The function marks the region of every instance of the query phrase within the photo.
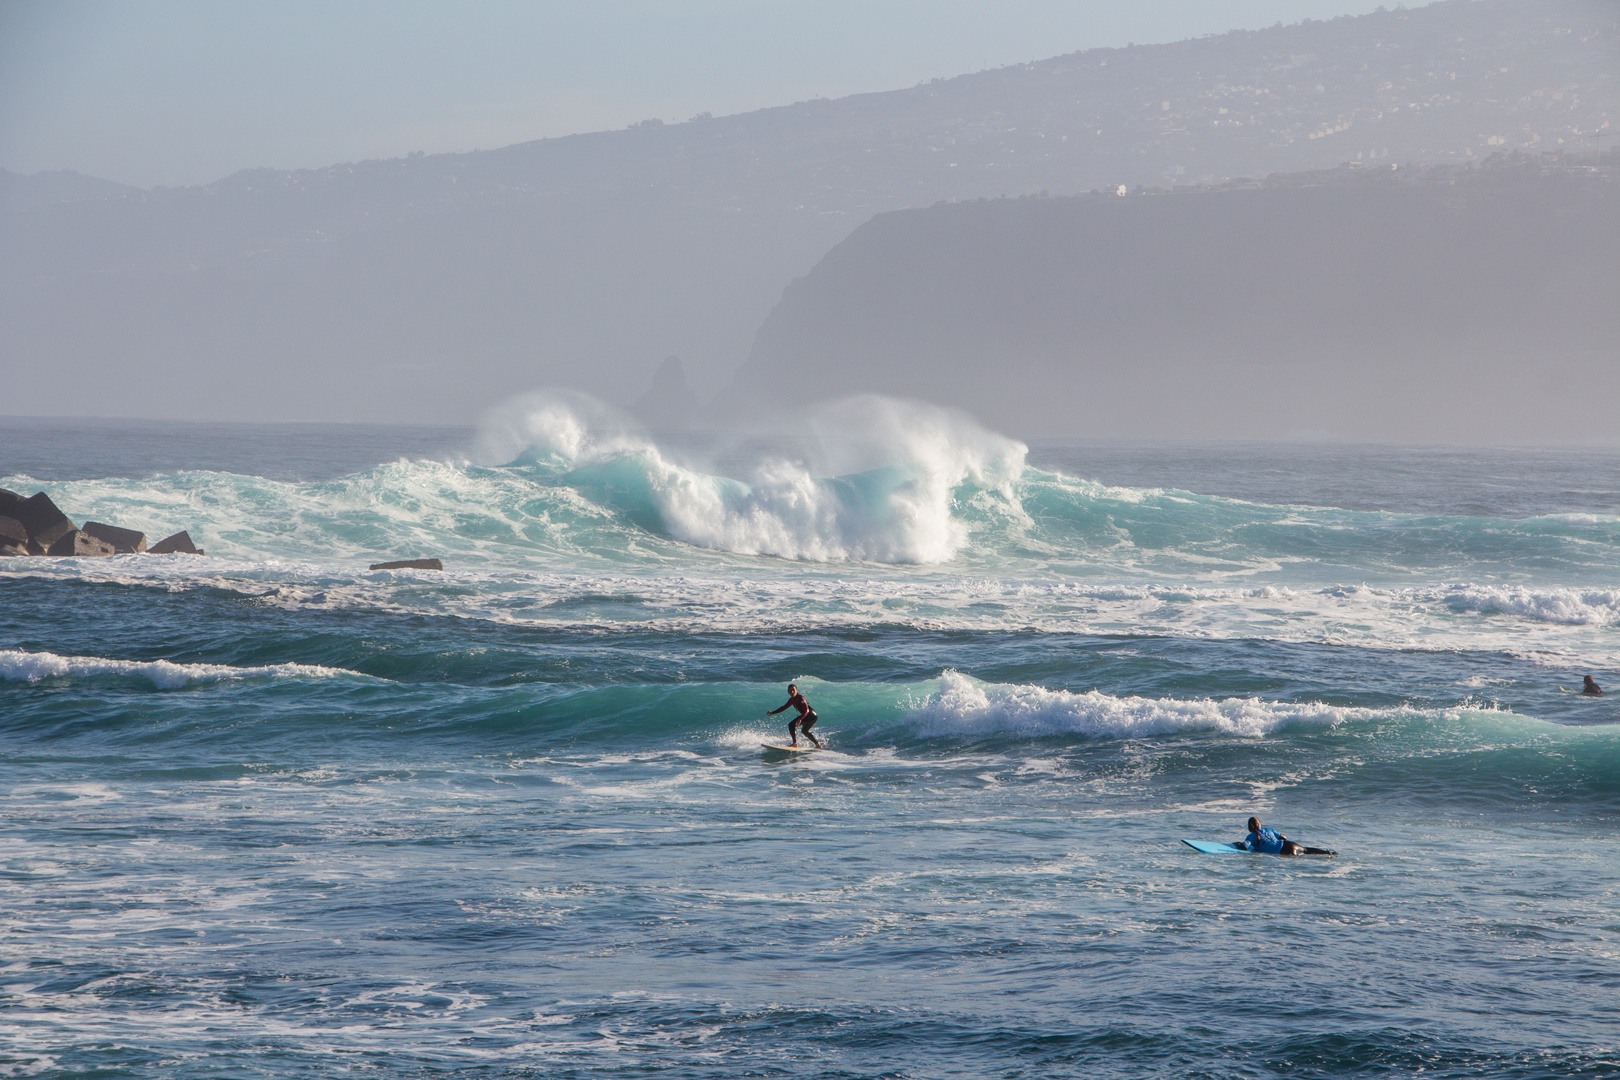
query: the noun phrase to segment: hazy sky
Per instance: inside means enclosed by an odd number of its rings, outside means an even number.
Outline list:
[[[142,186],[207,182],[248,166],[313,167],[350,160],[502,146],[540,137],[617,127],[649,117],[680,121],[704,110],[720,115],[809,98],[883,89],[1093,47],[1155,42],[1373,10],[1377,0],[747,0],[464,0],[455,4],[399,0],[290,0],[249,4],[225,0],[0,0],[0,166],[21,172],[66,168]]]

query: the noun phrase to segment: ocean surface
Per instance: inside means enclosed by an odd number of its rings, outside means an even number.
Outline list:
[[[551,394],[508,403],[478,429],[0,420],[0,487],[46,491],[71,517],[192,535],[209,554],[0,562],[0,1076],[121,1077],[1620,1077],[1620,697],[1571,694],[1586,673],[1620,691],[1620,451],[1244,444],[1024,444],[927,405],[868,398],[808,411],[791,432],[731,438],[644,434],[586,398]],[[1180,840],[1239,840],[1249,814],[1338,858],[1200,855]],[[789,680],[819,711],[822,752],[776,754]],[[446,571],[368,571],[372,561],[440,556]]]

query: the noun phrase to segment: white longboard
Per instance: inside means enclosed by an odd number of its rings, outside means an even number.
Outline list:
[[[812,752],[819,748],[812,744],[801,744],[796,746],[785,744],[776,744],[762,743],[761,745],[765,750],[789,753],[801,753]]]

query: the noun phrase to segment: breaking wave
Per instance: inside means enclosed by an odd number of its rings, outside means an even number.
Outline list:
[[[1287,728],[1329,728],[1348,721],[1365,721],[1392,714],[1384,710],[1338,707],[1321,704],[1268,702],[1257,698],[1199,699],[1190,700],[1109,695],[1095,690],[1083,693],[1048,689],[1037,685],[985,683],[953,670],[941,674],[939,689],[908,709],[907,721],[916,733],[925,737],[975,738],[1009,735],[1027,737],[1070,735],[1104,738],[1130,738],[1199,732],[1258,738]]]
[[[294,663],[249,667],[210,664],[188,664],[165,661],[129,661],[90,656],[65,656],[50,652],[32,652],[16,650],[0,650],[0,680],[33,683],[48,679],[79,677],[112,676],[144,679],[160,690],[179,689],[192,683],[261,678],[276,679],[299,678],[368,677],[346,670]]]
[[[1620,590],[1586,590],[1567,588],[1540,588],[1464,585],[1449,591],[1445,601],[1454,611],[1490,615],[1506,615],[1543,622],[1580,626],[1607,626],[1620,624]]]
[[[525,586],[512,575],[546,573],[685,582],[709,596],[736,597],[762,579],[838,585],[866,578],[864,597],[902,619],[921,610],[924,621],[996,618],[995,603],[1015,626],[1071,614],[1158,619],[1178,608],[1274,608],[1277,626],[1345,616],[1357,634],[1363,600],[1396,613],[1421,605],[1444,618],[1513,615],[1530,624],[1593,628],[1620,625],[1620,522],[1595,515],[1508,519],[1363,512],[1323,507],[1265,505],[1171,489],[1116,487],[1027,466],[1025,445],[986,430],[962,413],[911,402],[868,396],[803,410],[787,449],[660,443],[610,408],[581,395],[556,393],[517,399],[491,414],[468,461],[398,461],[334,480],[295,483],[215,471],[38,484],[25,477],[0,478],[8,488],[43,487],[73,518],[114,522],[158,536],[186,527],[210,556],[102,560],[8,559],[7,571],[54,576],[237,580],[267,578],[335,603],[356,584],[403,600],[428,594],[430,581],[471,594]],[[425,555],[443,558],[448,574],[364,576],[370,563]],[[496,574],[499,583],[452,576]],[[554,600],[554,590],[539,589],[535,602]]]
[[[986,493],[1016,514],[1014,485],[1023,473],[1026,445],[985,430],[964,413],[934,406],[867,395],[808,410],[796,436],[807,437],[807,461],[773,458],[758,462],[745,480],[710,474],[671,461],[658,446],[604,406],[577,394],[534,395],[508,404],[489,418],[480,439],[480,454],[491,463],[530,465],[556,473],[561,481],[652,530],[692,545],[746,555],[766,555],[820,562],[851,560],[898,563],[947,562],[967,545],[969,529],[953,512],[958,499]]]

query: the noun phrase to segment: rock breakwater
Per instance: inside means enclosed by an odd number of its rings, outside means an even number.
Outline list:
[[[79,527],[43,491],[28,497],[0,487],[0,556],[24,556],[91,557],[144,553],[157,554],[182,553],[202,555],[206,553],[194,544],[187,531],[183,530],[148,546],[146,535],[139,531],[105,523],[88,521]]]

